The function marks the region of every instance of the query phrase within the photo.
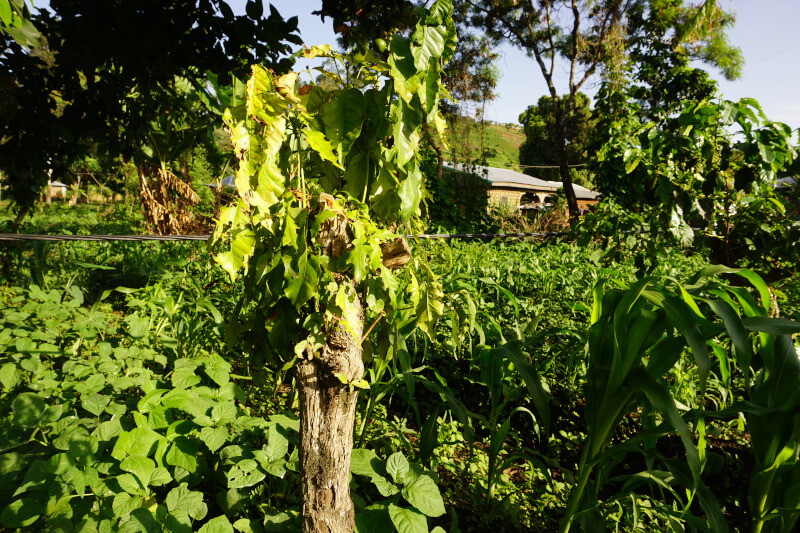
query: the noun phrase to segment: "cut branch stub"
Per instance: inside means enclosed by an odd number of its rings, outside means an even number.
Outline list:
[[[381,245],[382,259],[383,266],[390,269],[399,269],[407,264],[411,257],[410,247],[405,237],[400,237],[392,241]]]
[[[350,243],[350,237],[348,234],[348,222],[347,218],[344,214],[340,214],[327,220],[320,225],[318,240],[323,245],[323,254],[333,259],[339,258],[347,249]]]

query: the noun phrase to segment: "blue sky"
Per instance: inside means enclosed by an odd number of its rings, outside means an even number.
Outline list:
[[[730,35],[731,41],[742,49],[745,59],[743,74],[739,81],[725,82],[719,73],[711,69],[711,76],[719,81],[724,98],[732,100],[748,97],[759,100],[769,120],[785,122],[795,129],[800,128],[800,0],[721,0],[722,9],[736,12],[737,21]],[[497,65],[501,74],[497,100],[487,106],[487,119],[499,122],[517,122],[519,114],[529,105],[534,104],[547,90],[536,64],[521,51],[503,46]],[[310,44],[336,43],[329,18],[323,25],[319,18],[309,14],[321,6],[321,0],[272,0],[273,4],[284,17],[298,15],[301,36]],[[245,0],[231,0],[232,8],[243,11]],[[596,90],[588,85],[586,92],[592,96]]]
[[[711,69],[711,76],[719,81],[723,97],[732,100],[748,97],[758,100],[770,120],[785,122],[795,129],[800,128],[800,0],[720,0],[723,9],[737,13],[737,21],[730,35],[731,41],[742,49],[745,59],[742,79],[732,82],[723,81],[720,74]],[[486,118],[501,123],[517,123],[519,115],[528,105],[535,104],[540,96],[547,93],[546,86],[535,62],[519,50],[506,46],[500,50],[501,56],[497,63],[501,76],[497,90],[498,98],[487,106]],[[321,0],[272,0],[273,4],[284,17],[298,16],[301,35],[308,44],[336,44],[330,18],[323,24],[319,17],[310,14],[321,7]],[[234,11],[243,12],[246,0],[228,0]],[[33,0],[36,6],[49,6],[49,0]],[[589,85],[584,88],[590,96],[594,95],[596,88]]]

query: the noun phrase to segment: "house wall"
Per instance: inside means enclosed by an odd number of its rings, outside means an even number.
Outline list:
[[[523,191],[506,190],[498,189],[491,189],[488,191],[489,197],[489,202],[494,205],[498,205],[502,203],[515,207],[515,208],[520,205],[520,200],[524,193]]]
[[[553,191],[517,190],[494,187],[488,191],[489,197],[489,202],[494,205],[498,205],[504,201],[509,205],[515,207],[520,206],[523,195],[527,195],[526,198],[536,197],[539,202],[543,202],[545,198],[554,194]],[[599,200],[589,199],[577,199],[578,209],[587,209],[592,205],[596,204]]]
[[[50,186],[49,190],[51,198],[66,198],[66,187]]]

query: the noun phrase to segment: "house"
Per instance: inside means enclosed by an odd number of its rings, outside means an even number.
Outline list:
[[[489,191],[490,202],[497,205],[504,204],[517,207],[522,210],[540,208],[549,203],[551,198],[562,186],[562,182],[547,181],[508,169],[468,165],[457,163],[445,163],[446,168],[473,173],[485,178],[491,183]],[[577,200],[579,209],[586,209],[598,201],[599,193],[578,185],[573,185]]]
[[[235,175],[229,175],[221,180],[220,184],[224,190],[235,189]],[[206,185],[211,189],[215,189],[219,186],[215,183],[211,183]]]
[[[48,184],[49,194],[50,198],[62,198],[62,199],[67,197],[68,186],[65,184],[58,181],[50,181]]]

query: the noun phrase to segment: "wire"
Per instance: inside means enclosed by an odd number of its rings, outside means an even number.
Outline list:
[[[133,242],[142,241],[207,241],[211,234],[201,235],[56,235],[34,234],[0,234],[0,241],[129,241]]]
[[[206,241],[210,238],[211,234],[197,235],[56,235],[34,234],[0,234],[0,241],[14,241],[18,242],[31,241],[65,242],[84,241],[98,241],[102,242],[119,241],[137,242],[148,241]],[[567,235],[568,232],[530,232],[526,233],[473,233],[451,234],[410,234],[404,236],[410,239],[459,239],[482,238],[534,237],[561,236]]]
[[[529,232],[527,233],[476,233],[454,234],[434,234],[406,235],[406,237],[414,239],[445,239],[456,238],[460,239],[481,238],[506,237],[534,237],[557,236],[569,235],[569,232]]]
[[[561,167],[557,165],[525,165],[509,163],[504,163],[497,161],[491,161],[487,160],[487,162],[493,162],[502,164],[508,167],[526,168],[543,169],[558,169]],[[567,167],[571,168],[582,167],[587,166],[587,164],[574,164]]]

